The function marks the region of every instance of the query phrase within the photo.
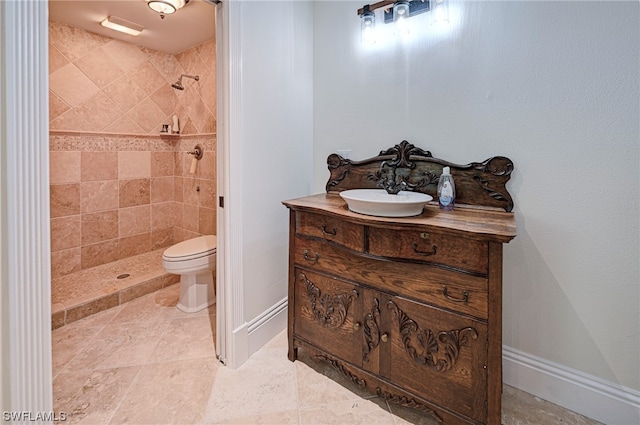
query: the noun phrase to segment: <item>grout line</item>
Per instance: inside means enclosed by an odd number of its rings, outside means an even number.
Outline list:
[[[139,370],[124,394],[118,404],[113,410],[109,418],[108,424],[110,424],[116,414],[119,410],[125,400],[131,392],[131,390],[139,381],[140,374],[141,374],[147,365],[149,365],[148,360],[153,354],[157,348],[160,342],[168,330],[170,325],[171,319],[168,320],[170,321],[166,323],[164,331],[159,336],[153,349],[149,353],[147,357],[142,364],[135,366],[139,366]],[[126,323],[119,323],[114,323],[114,325],[127,324]],[[136,299],[140,299],[146,296],[154,294],[152,293]]]
[[[97,330],[89,339],[88,337],[86,341],[66,363],[62,368],[54,372],[52,379],[54,379],[61,373],[67,370],[70,364],[72,364],[75,359],[93,342],[102,331],[106,328],[110,321],[101,325],[93,326],[91,325],[83,327],[88,328],[97,328]],[[72,323],[78,323],[78,321]],[[80,324],[76,326],[81,326]],[[53,333],[55,330],[51,332]],[[62,328],[57,329],[63,329]]]
[[[298,425],[302,425],[302,421],[300,405],[300,389],[298,375],[298,367],[296,364],[297,360],[293,362],[294,372],[294,380],[296,388],[296,407],[298,419]],[[288,346],[288,341],[287,344],[287,350],[289,349]],[[285,361],[289,361],[288,359]]]
[[[117,405],[111,412],[106,423],[110,425],[114,417],[119,410],[124,400],[126,399],[134,385],[138,382],[140,375],[144,368],[144,365],[140,365],[138,371],[133,379],[129,385],[129,386],[121,398]]]

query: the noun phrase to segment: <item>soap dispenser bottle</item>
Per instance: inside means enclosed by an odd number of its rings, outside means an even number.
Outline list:
[[[455,185],[452,177],[450,173],[450,167],[444,167],[441,176],[440,175],[437,191],[438,198],[439,204],[440,209],[449,210],[454,210],[456,192],[455,189]]]

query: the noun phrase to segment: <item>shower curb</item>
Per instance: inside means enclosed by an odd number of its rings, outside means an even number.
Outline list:
[[[51,324],[52,330],[57,329],[81,319],[125,303],[140,297],[159,290],[179,282],[181,276],[167,273],[149,277],[148,279],[132,285],[123,287],[111,293],[103,294],[98,295],[94,298],[77,303],[71,302],[69,307],[61,304],[55,304],[55,306],[62,306],[62,308],[52,308],[52,317]]]

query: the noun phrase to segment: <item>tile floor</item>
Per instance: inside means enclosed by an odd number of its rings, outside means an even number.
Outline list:
[[[172,285],[159,291],[80,320],[53,331],[54,406],[56,412],[66,412],[68,424],[271,424],[275,425],[356,424],[413,424],[436,425],[434,421],[411,410],[388,404],[383,400],[360,393],[348,381],[328,366],[317,364],[300,352],[301,360],[292,363],[287,359],[286,332],[282,332],[237,370],[232,370],[219,364],[214,355],[215,327],[215,308],[191,315],[181,313],[174,307],[178,299],[178,285]],[[505,385],[503,399],[503,425],[545,424],[592,425],[596,422]]]

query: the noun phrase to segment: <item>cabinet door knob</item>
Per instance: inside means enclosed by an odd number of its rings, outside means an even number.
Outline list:
[[[385,344],[388,340],[388,335],[389,334],[385,333],[383,334],[382,334],[380,338],[382,342],[385,342]]]
[[[355,330],[359,330],[361,326],[361,325],[359,322],[355,322],[353,327],[354,327]]]

